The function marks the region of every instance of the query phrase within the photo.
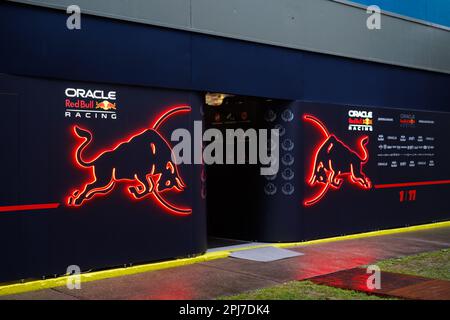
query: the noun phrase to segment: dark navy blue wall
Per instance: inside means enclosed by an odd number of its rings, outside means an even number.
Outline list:
[[[19,75],[175,88],[179,89],[221,91],[239,94],[311,101],[450,111],[450,75],[441,74],[282,48],[125,22],[86,15],[82,16],[82,30],[70,31],[65,27],[67,16],[64,12],[18,4],[0,3],[0,36],[2,48],[0,52],[0,72]]]

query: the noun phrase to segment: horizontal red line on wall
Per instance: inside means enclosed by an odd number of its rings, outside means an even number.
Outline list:
[[[413,182],[400,183],[386,184],[381,184],[373,186],[377,189],[393,188],[406,187],[425,186],[431,185],[435,185],[450,184],[450,180],[437,180],[433,181]]]
[[[0,206],[0,212],[7,212],[20,211],[35,210],[50,209],[54,209],[58,208],[60,204],[58,203],[49,203],[45,204],[38,204],[22,205],[4,206]]]

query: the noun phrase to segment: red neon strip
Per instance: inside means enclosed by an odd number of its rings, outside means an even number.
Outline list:
[[[190,112],[191,111],[191,107],[187,105],[183,105],[179,106],[176,106],[172,109],[166,112],[165,112],[161,115],[159,117],[155,122],[152,127],[155,130],[159,130],[160,126],[169,118],[173,115],[177,113],[184,112]]]
[[[433,181],[413,182],[399,183],[389,184],[385,184],[375,185],[375,188],[378,189],[392,188],[405,187],[422,186],[433,185],[450,184],[450,180],[435,180],[437,181]]]
[[[60,204],[58,203],[49,203],[47,204],[39,204],[25,205],[5,206],[0,206],[0,212],[25,211],[28,210],[35,210],[50,209],[54,209],[58,208]]]

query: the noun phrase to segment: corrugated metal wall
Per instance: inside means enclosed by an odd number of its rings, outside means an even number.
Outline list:
[[[0,38],[5,49],[0,51],[0,72],[15,75],[108,83],[171,88],[200,91],[215,91],[254,96],[360,105],[448,111],[450,98],[450,78],[447,74],[400,67],[274,46],[239,40],[121,21],[88,15],[83,18],[82,30],[72,31],[65,27],[67,16],[64,11],[0,1]]]
[[[382,16],[382,28],[378,30],[368,30],[365,23],[369,14],[362,8],[327,0],[198,0],[99,0],[95,1],[85,0],[17,0],[21,2],[63,9],[72,4],[78,4],[83,12],[96,15],[216,35],[335,55],[441,72],[450,73],[450,32],[447,30],[386,15]]]

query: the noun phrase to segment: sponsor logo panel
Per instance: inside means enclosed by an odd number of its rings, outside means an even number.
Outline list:
[[[65,118],[89,119],[98,120],[117,120],[118,116],[117,111],[118,107],[116,102],[117,98],[117,91],[111,91],[76,88],[66,88],[64,93],[65,95]]]

